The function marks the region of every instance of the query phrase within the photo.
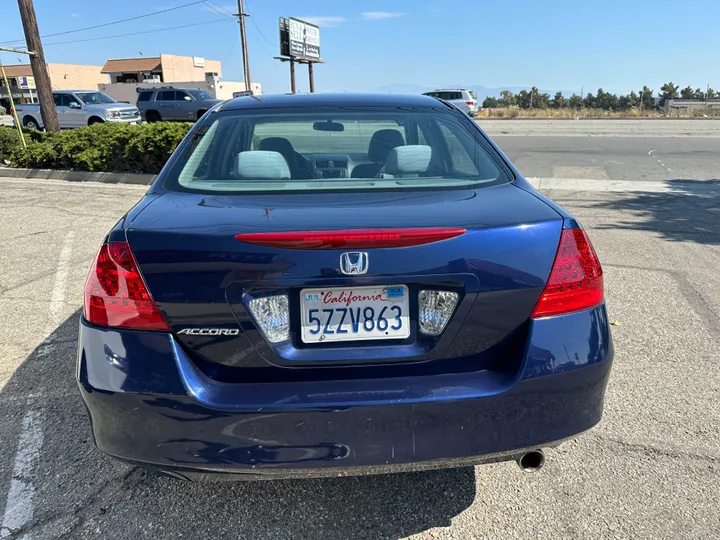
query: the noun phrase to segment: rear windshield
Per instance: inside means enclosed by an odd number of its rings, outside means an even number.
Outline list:
[[[138,102],[147,101],[149,101],[152,94],[151,90],[150,92],[140,92],[138,96]]]
[[[456,111],[431,108],[322,108],[225,111],[208,115],[179,149],[178,157],[167,175],[166,187],[182,191],[207,192],[279,192],[357,190],[442,189],[492,185],[509,181],[511,177],[499,157],[472,122]]]
[[[434,92],[429,92],[424,95],[426,95],[447,101],[454,100],[458,100],[463,99],[462,92],[458,91],[438,91]]]

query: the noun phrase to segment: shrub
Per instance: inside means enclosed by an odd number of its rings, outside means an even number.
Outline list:
[[[144,124],[128,142],[125,152],[125,157],[128,163],[132,163],[134,168],[142,172],[151,173],[158,173],[187,133],[192,125],[188,123],[176,123],[160,122],[158,123]]]
[[[23,151],[17,133],[8,128],[0,129],[0,159],[8,159],[13,167],[64,169],[104,172],[135,172],[158,173],[192,125],[185,123],[159,123],[136,125],[116,123],[102,123],[83,128],[56,133],[47,133],[34,130],[26,131],[27,150]]]
[[[10,159],[10,156],[13,150],[20,145],[18,133],[14,127],[0,126],[0,162]]]

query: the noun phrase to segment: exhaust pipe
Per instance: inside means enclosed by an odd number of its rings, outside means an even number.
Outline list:
[[[525,472],[531,473],[539,471],[545,465],[545,457],[543,451],[538,449],[533,451],[528,452],[521,456],[517,461],[518,466]]]

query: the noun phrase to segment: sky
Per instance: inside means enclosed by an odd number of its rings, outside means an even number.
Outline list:
[[[278,55],[278,16],[292,16],[320,24],[321,57],[327,62],[315,68],[316,91],[368,91],[399,85],[430,87],[458,86],[515,87],[530,86],[572,92],[603,90],[621,93],[647,85],[656,90],[668,80],[683,86],[720,88],[720,71],[718,67],[720,4],[717,0],[687,0],[681,3],[664,0],[613,0],[591,1],[541,0],[485,1],[455,0],[246,0],[249,57],[253,82],[261,82],[265,92],[289,92],[289,67],[272,58]],[[222,61],[225,80],[243,80],[238,27],[227,12],[237,13],[237,3],[232,0],[208,0],[195,5],[94,30],[43,38],[47,62],[102,65],[106,59],[157,55],[163,53],[205,57]],[[193,0],[62,0],[35,0],[39,28],[42,36],[133,17],[186,4]],[[16,1],[6,0],[0,14],[0,43],[18,38],[22,41],[2,45],[25,47]],[[297,68],[298,91],[307,91],[307,68]],[[6,64],[18,64],[19,54],[0,53],[0,60]],[[118,35],[127,37],[100,39]]]

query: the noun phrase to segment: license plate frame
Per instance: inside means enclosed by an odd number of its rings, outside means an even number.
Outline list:
[[[359,341],[394,340],[407,339],[411,335],[409,286],[402,284],[350,287],[329,287],[305,288],[300,291],[300,307],[301,341],[306,344],[333,343],[350,343]],[[366,321],[366,308],[372,308],[372,323]],[[388,325],[382,322],[383,317]],[[345,332],[337,332],[338,328]],[[326,311],[332,310],[333,314]]]

